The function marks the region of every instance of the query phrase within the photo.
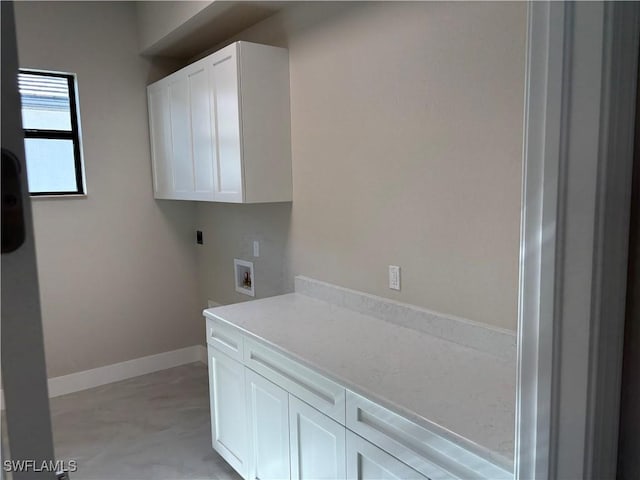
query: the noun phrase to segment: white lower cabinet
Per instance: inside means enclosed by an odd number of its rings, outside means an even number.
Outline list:
[[[414,423],[405,417],[343,387],[263,344],[259,344],[228,323],[209,317],[207,321],[207,335],[213,448],[246,480],[387,480],[434,480],[473,479],[513,480],[513,474],[441,434]]]
[[[213,448],[238,472],[246,479],[247,473],[247,435],[245,381],[245,367],[239,362],[231,358],[208,345],[208,358],[212,436]]]
[[[346,437],[347,478],[350,480],[429,480],[428,478],[420,474],[384,451],[355,434],[347,430]]]
[[[245,372],[246,392],[246,402],[248,418],[248,480],[284,480],[290,478],[289,410],[289,396],[287,392],[263,377],[246,368]]]
[[[346,472],[345,427],[289,394],[290,441],[291,475],[291,480],[337,480],[346,478]]]

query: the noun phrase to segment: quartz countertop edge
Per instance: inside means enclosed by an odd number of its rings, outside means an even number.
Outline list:
[[[507,470],[513,469],[514,408],[515,402],[515,365],[500,357],[342,307],[299,293],[292,293],[274,297],[205,309],[204,316],[230,324],[248,336],[344,386],[349,390],[368,399],[449,440]],[[467,378],[463,378],[467,369],[472,370]]]

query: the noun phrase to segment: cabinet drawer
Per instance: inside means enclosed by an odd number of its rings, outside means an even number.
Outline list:
[[[241,362],[243,358],[243,336],[241,332],[234,328],[218,320],[207,318],[206,323],[206,327],[207,343],[213,347],[221,351],[230,357]]]
[[[343,425],[345,424],[345,389],[340,385],[259,343],[249,339],[245,339],[244,352],[244,364],[315,408]]]
[[[437,432],[428,430],[393,412],[350,391],[346,391],[346,424],[348,428],[397,458],[431,480],[469,479],[513,480],[513,473],[466,449]]]

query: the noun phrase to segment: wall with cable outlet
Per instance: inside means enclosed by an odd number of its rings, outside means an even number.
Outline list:
[[[197,226],[208,231],[209,244],[198,250],[201,302],[212,299],[223,304],[252,299],[235,292],[233,282],[233,257],[256,261],[256,298],[288,292],[293,288],[293,276],[298,274],[512,330],[516,328],[517,306],[526,20],[526,5],[519,3],[372,2],[295,4],[199,56],[238,39],[288,47],[290,66],[294,203],[240,206],[205,204],[197,206]],[[389,289],[389,264],[402,267],[401,290]],[[264,246],[259,259],[251,259],[252,241],[260,235]]]

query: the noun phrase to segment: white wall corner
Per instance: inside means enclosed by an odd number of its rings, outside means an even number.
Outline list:
[[[199,360],[200,362],[206,365],[208,365],[208,358],[207,347],[203,345],[200,345],[196,347],[198,348]]]

